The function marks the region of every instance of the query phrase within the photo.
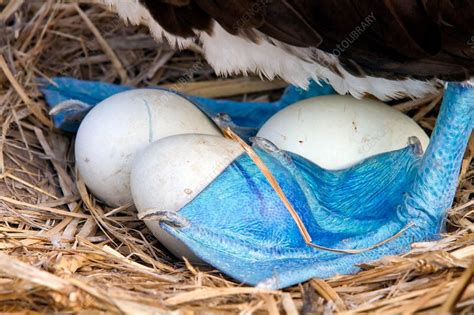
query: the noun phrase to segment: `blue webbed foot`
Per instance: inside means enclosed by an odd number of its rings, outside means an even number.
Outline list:
[[[441,112],[429,147],[423,158],[419,154],[419,145],[411,145],[404,149],[375,156],[347,170],[335,172],[326,171],[298,156],[280,152],[269,152],[256,148],[258,154],[272,172],[308,230],[314,243],[333,250],[320,249],[307,246],[289,213],[259,170],[248,156],[242,155],[237,159],[191,202],[179,211],[179,215],[184,217],[191,224],[183,228],[176,228],[162,223],[163,228],[174,237],[180,240],[202,259],[236,279],[249,284],[275,288],[285,287],[315,277],[328,277],[338,274],[351,273],[357,270],[357,264],[408,251],[412,242],[431,240],[438,237],[446,211],[452,203],[463,153],[473,126],[474,88],[450,83],[446,91]]]
[[[356,271],[355,264],[380,257],[373,251],[351,254],[326,251],[312,248],[305,243],[289,213],[248,155],[242,155],[236,160],[191,202],[179,211],[179,215],[186,219],[190,224],[182,229],[161,223],[164,229],[185,244],[202,259],[224,272],[241,281],[252,284],[271,283],[271,287],[284,287],[314,277],[327,277],[335,274]],[[398,205],[402,202],[403,190],[415,175],[413,171],[420,161],[420,156],[415,154],[414,145],[404,149],[374,157],[345,171],[333,172],[327,171],[296,155],[291,155],[293,167],[281,162],[281,158],[257,148],[258,153],[278,181],[309,231],[314,242],[319,245],[337,250],[366,248],[389,239],[411,223],[407,215]],[[406,251],[418,232],[412,226],[394,243],[381,246],[377,251],[381,255]],[[302,187],[300,178],[312,184]],[[347,184],[358,179],[358,184]],[[337,195],[334,200],[330,195]]]
[[[55,77],[52,81],[40,80],[41,90],[45,97],[47,103],[51,110],[50,114],[56,128],[69,132],[76,132],[83,118],[94,106],[112,95],[132,89],[131,87],[127,86],[94,81],[87,81],[64,77]],[[192,96],[181,94],[174,90],[155,87],[154,88],[168,91],[179,94],[186,98],[197,106],[212,119],[221,113],[225,113],[231,117],[237,132],[244,140],[256,134],[259,128],[272,116],[277,112],[287,106],[298,101],[316,96],[335,94],[332,87],[324,83],[318,84],[312,81],[307,91],[293,86],[287,87],[281,98],[274,102],[243,102],[228,100],[223,100]]]

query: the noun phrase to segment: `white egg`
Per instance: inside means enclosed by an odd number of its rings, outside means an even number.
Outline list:
[[[99,199],[111,206],[119,206],[131,201],[130,182],[131,165],[136,153],[154,141],[169,136],[178,134],[197,133],[221,136],[220,132],[213,122],[193,104],[182,97],[166,91],[149,89],[136,89],[114,95],[101,102],[90,111],[81,124],[76,137],[75,154],[77,168],[85,183],[93,194]]]
[[[134,202],[140,215],[152,209],[177,212],[196,197],[203,190],[231,163],[244,152],[239,144],[223,137],[208,135],[188,134],[168,137],[157,141],[150,145],[137,156],[133,163],[131,174],[131,189]],[[159,241],[177,257],[184,256],[194,261],[199,261],[186,246],[163,231],[157,221],[145,220],[148,227]]]
[[[416,136],[421,142],[423,149],[427,147],[429,139],[425,132],[409,117],[382,102],[369,99],[358,100],[349,96],[332,95],[312,98],[294,104],[285,108],[270,118],[259,131],[257,136],[268,139],[281,149],[292,152],[304,157],[322,167],[331,170],[338,170],[346,168],[374,155],[407,147],[409,137]]]

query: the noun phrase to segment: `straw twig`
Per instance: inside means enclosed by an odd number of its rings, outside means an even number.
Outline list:
[[[267,291],[244,286],[231,280],[209,267],[176,259],[155,239],[130,205],[114,209],[104,206],[92,196],[74,170],[74,136],[53,129],[35,79],[41,77],[47,80],[59,75],[106,82],[128,82],[138,87],[162,85],[190,94],[217,97],[231,97],[237,100],[270,100],[278,98],[284,85],[281,81],[263,82],[256,78],[218,79],[199,54],[199,49],[175,53],[167,44],[154,42],[145,27],[125,25],[113,12],[109,12],[95,0],[48,1],[38,0],[0,0],[0,308],[0,312],[37,313],[93,313],[158,314],[170,312],[191,314],[280,313],[294,314],[312,310],[329,313],[353,314],[370,312],[408,314],[419,312],[434,313],[446,312],[467,314],[473,312],[474,286],[472,279],[472,265],[474,261],[474,202],[474,139],[465,155],[454,207],[449,213],[447,231],[439,241],[414,244],[411,252],[403,256],[389,257],[361,266],[362,271],[356,274],[325,279],[313,279],[306,284],[279,291]],[[397,109],[419,119],[419,124],[430,133],[435,123],[439,94],[422,99],[406,101],[395,105]]]

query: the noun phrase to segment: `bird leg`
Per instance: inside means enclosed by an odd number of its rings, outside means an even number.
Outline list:
[[[459,172],[466,147],[474,125],[474,86],[467,83],[448,83],[445,88],[444,97],[435,128],[431,137],[430,143],[420,165],[411,188],[406,196],[404,204],[410,217],[417,217],[427,221],[426,226],[432,226],[436,228],[436,232],[440,232],[444,225],[445,213],[452,205],[458,181]]]

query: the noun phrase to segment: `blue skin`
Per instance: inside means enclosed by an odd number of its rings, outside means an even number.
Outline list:
[[[474,88],[457,84],[448,84],[439,117],[427,151],[423,157],[417,154],[420,149],[416,144],[401,150],[378,155],[346,170],[334,172],[324,170],[301,157],[277,151],[269,153],[257,148],[259,155],[270,169],[309,231],[316,244],[336,249],[363,249],[379,243],[392,237],[409,224],[414,224],[400,236],[385,244],[369,251],[356,254],[338,253],[312,248],[305,243],[289,213],[253,162],[245,155],[239,157],[196,198],[178,212],[180,228],[171,223],[161,224],[170,234],[183,242],[201,258],[223,272],[242,282],[269,288],[282,288],[316,277],[325,278],[340,274],[353,273],[359,269],[354,265],[377,259],[384,256],[408,252],[411,243],[437,239],[442,228],[447,209],[451,207],[464,151],[473,128],[474,100]]]
[[[255,285],[263,282],[272,287],[283,287],[315,277],[328,277],[336,273],[346,273],[355,271],[354,263],[375,259],[369,251],[366,255],[349,255],[313,249],[306,245],[294,221],[263,175],[247,155],[241,155],[210,185],[191,202],[178,212],[180,229],[166,224],[162,226],[171,234],[182,241],[204,260],[240,281]],[[403,201],[404,190],[415,177],[414,169],[420,164],[420,157],[415,154],[416,146],[410,146],[405,149],[376,156],[347,170],[336,172],[327,171],[299,156],[282,152],[269,153],[257,148],[257,152],[272,172],[295,209],[303,220],[314,242],[325,247],[351,249],[364,248],[394,235],[409,223],[407,216],[396,209]],[[282,162],[281,154],[294,163],[294,167],[288,167],[286,162]],[[408,248],[410,242],[405,242],[396,253]],[[303,186],[296,178],[303,177],[307,184]],[[350,256],[350,264],[342,263]],[[330,194],[320,193],[327,190]]]
[[[242,282],[269,288],[282,288],[316,277],[326,278],[338,274],[348,274],[359,270],[356,265],[386,256],[408,252],[411,243],[436,239],[443,228],[447,210],[452,204],[463,155],[474,124],[474,88],[466,84],[449,83],[446,88],[441,111],[427,151],[423,157],[419,153],[419,144],[413,144],[404,149],[372,157],[353,167],[342,171],[327,171],[296,155],[276,150],[268,150],[266,146],[256,146],[256,151],[270,169],[307,228],[315,244],[336,249],[362,249],[389,239],[409,224],[413,224],[398,237],[371,250],[356,254],[338,253],[312,248],[306,244],[289,213],[254,163],[245,154],[239,157],[215,179],[213,183],[176,214],[170,213],[169,218],[161,223],[162,227],[172,235],[183,242],[198,256],[221,271]]]

